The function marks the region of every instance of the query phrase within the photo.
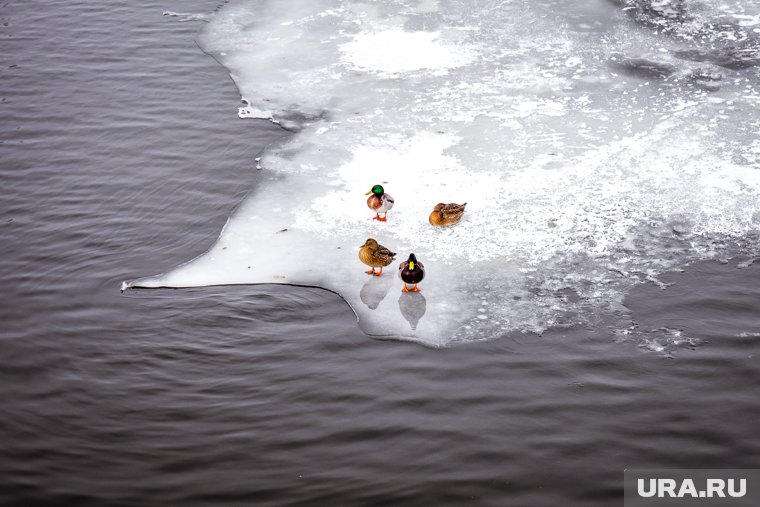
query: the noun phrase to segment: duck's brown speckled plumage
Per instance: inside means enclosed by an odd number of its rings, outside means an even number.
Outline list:
[[[446,226],[455,224],[460,221],[465,210],[466,203],[462,204],[448,203],[450,204],[438,203],[434,208],[429,217],[429,224],[436,226]]]
[[[368,238],[360,248],[358,256],[362,263],[373,268],[373,270],[367,273],[373,273],[375,268],[381,268],[380,274],[382,272],[382,268],[392,263],[396,255],[396,253],[381,245],[373,238]]]

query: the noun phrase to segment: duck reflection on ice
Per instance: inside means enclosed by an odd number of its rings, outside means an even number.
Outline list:
[[[378,277],[371,277],[365,282],[360,291],[359,295],[362,302],[371,310],[375,310],[389,293],[391,287],[395,286],[395,281],[392,277],[384,276]],[[412,330],[416,330],[419,322],[426,312],[426,297],[420,292],[402,292],[399,298],[398,303],[401,314],[410,325]]]
[[[398,300],[399,308],[403,317],[409,322],[412,330],[416,330],[418,323],[424,315],[426,311],[426,299],[422,293],[423,292],[402,292]]]
[[[362,302],[371,310],[375,310],[387,295],[393,283],[392,277],[386,276],[374,276],[369,278],[365,284],[362,287],[359,295]]]

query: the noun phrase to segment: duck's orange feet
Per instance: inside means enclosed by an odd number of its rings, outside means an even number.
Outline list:
[[[375,274],[375,271],[373,267],[371,270],[365,271],[366,274]]]
[[[409,290],[407,286],[405,283],[402,289],[402,292],[406,293],[410,292],[410,288]]]
[[[384,268],[380,267],[380,270],[381,271],[372,273],[376,276],[381,276],[382,274],[382,269]]]
[[[419,292],[422,290],[418,288],[417,284],[415,284],[413,288],[409,290],[412,292]]]
[[[379,214],[376,214],[376,217],[373,217],[373,220],[377,220],[379,221],[386,222],[387,220],[386,215],[385,215],[382,217],[381,218]]]

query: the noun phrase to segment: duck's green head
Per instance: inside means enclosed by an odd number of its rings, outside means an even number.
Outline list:
[[[384,188],[380,185],[374,185],[370,191],[365,194],[365,195],[374,194],[378,196],[380,196],[384,194]]]

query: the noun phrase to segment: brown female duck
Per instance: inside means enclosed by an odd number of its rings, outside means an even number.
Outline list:
[[[461,204],[449,203],[451,204],[438,203],[434,208],[429,217],[429,223],[434,226],[446,226],[458,223],[461,219],[467,203]]]
[[[373,268],[365,273],[377,276],[382,276],[382,268],[389,265],[394,259],[396,254],[380,244],[373,238],[368,238],[360,248],[358,255],[361,262]],[[379,267],[379,272],[374,272]]]

